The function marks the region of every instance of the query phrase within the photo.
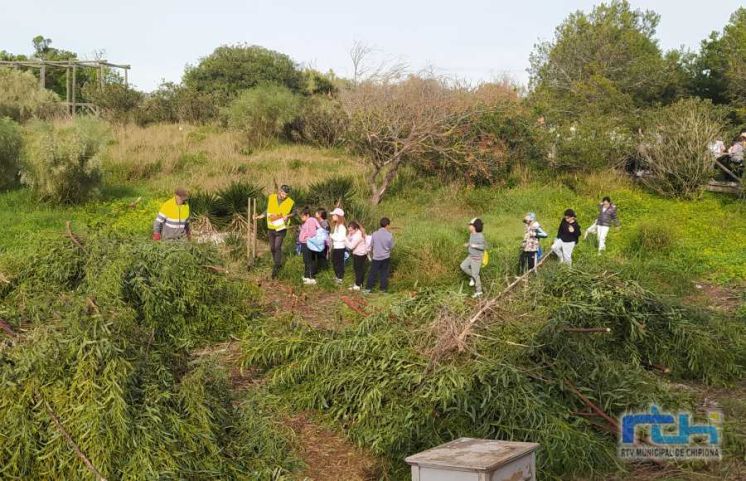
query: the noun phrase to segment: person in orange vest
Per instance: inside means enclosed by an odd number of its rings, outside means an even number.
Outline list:
[[[191,239],[191,233],[189,224],[190,210],[187,202],[189,195],[186,189],[180,187],[175,190],[174,197],[162,204],[153,225],[152,239],[156,241],[165,240],[174,240]]]
[[[287,233],[289,222],[294,205],[294,200],[289,196],[290,188],[286,185],[282,185],[277,192],[269,195],[267,203],[267,209],[265,213],[253,217],[257,219],[267,218],[269,244],[274,263],[272,274],[272,279],[276,278],[282,266],[282,244]]]

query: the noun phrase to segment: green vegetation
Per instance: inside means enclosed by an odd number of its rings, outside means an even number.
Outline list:
[[[540,477],[550,479],[643,479],[647,474],[617,460],[614,418],[629,409],[643,409],[654,402],[667,408],[696,410],[715,403],[725,410],[723,465],[670,466],[672,479],[691,479],[699,473],[726,479],[743,468],[746,445],[743,394],[746,364],[746,206],[742,198],[702,192],[713,173],[709,142],[744,130],[743,59],[744,9],[737,10],[724,30],[704,41],[699,53],[660,50],[655,32],[660,16],[616,0],[570,15],[532,55],[531,85],[526,95],[508,82],[468,86],[432,75],[359,69],[351,81],[300,66],[287,55],[251,45],[222,46],[186,70],[182,80],[144,95],[107,72],[105,88],[81,75],[83,97],[102,106],[106,121],[87,117],[48,119],[60,102],[28,72],[0,70],[0,247],[0,479],[87,479],[95,469],[108,479],[301,479],[308,452],[288,428],[299,412],[329,426],[376,458],[375,475],[394,481],[409,478],[402,457],[462,435],[541,442]],[[246,260],[247,199],[257,199],[260,212],[279,184],[289,184],[297,207],[341,207],[370,233],[386,215],[396,240],[390,292],[365,297],[349,290],[351,267],[342,286],[325,270],[314,287],[302,286],[302,259],[295,254],[296,218],[284,243],[285,263],[277,279],[269,279],[270,259]],[[550,237],[542,245],[546,253],[564,210],[573,207],[584,230],[596,219],[599,199],[608,194],[618,207],[622,226],[610,231],[607,250],[598,254],[595,236],[579,242],[571,269],[551,259],[482,313],[459,267],[471,217],[482,218],[491,261],[481,273],[486,299],[493,299],[515,280],[525,213],[533,212]],[[194,242],[154,243],[148,235],[157,210],[178,185],[189,188]],[[40,36],[34,40],[35,58],[76,58]],[[637,185],[623,169],[648,173]],[[61,77],[55,73],[47,85],[59,92]],[[259,221],[260,253],[267,224]],[[610,417],[588,413],[591,403]],[[2,59],[21,58],[1,51]]]

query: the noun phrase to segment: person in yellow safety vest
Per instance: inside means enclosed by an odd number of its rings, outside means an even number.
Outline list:
[[[282,266],[282,244],[286,235],[289,222],[294,204],[294,200],[289,197],[290,189],[287,185],[282,185],[277,192],[268,196],[267,209],[264,214],[254,216],[255,219],[267,218],[269,244],[274,263],[272,273],[272,278],[276,278]]]
[[[165,240],[178,240],[186,238],[190,240],[191,236],[189,223],[190,209],[187,203],[188,199],[188,191],[182,187],[175,189],[175,196],[161,205],[157,216],[153,224],[153,228],[152,239],[156,241]]]

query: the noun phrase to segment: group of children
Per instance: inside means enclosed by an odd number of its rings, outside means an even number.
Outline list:
[[[301,226],[298,238],[299,250],[303,257],[304,267],[303,284],[315,286],[317,273],[330,257],[332,263],[336,283],[342,284],[344,277],[346,260],[351,256],[355,279],[354,283],[350,290],[357,291],[362,290],[366,271],[369,261],[370,267],[364,292],[370,292],[378,282],[382,291],[387,291],[391,262],[391,252],[394,246],[394,239],[389,229],[390,221],[386,216],[379,221],[380,228],[368,236],[362,224],[355,221],[347,223],[344,210],[338,207],[331,212],[331,224],[327,219],[327,210],[320,208],[313,212],[307,207],[300,211]]]
[[[469,285],[476,287],[473,297],[477,298],[482,295],[482,289],[480,275],[480,270],[487,262],[487,256],[486,244],[483,232],[484,225],[481,219],[475,218],[469,222],[470,237],[468,242],[465,246],[469,253],[460,266],[463,272],[470,278]],[[535,269],[542,258],[541,239],[549,237],[547,233],[542,229],[533,212],[529,212],[524,218],[525,231],[521,246],[521,252],[519,260],[519,269],[521,273]],[[567,209],[561,219],[556,238],[550,250],[559,258],[561,263],[571,265],[573,252],[581,234],[581,227],[577,221],[576,214],[573,209]],[[590,234],[597,234],[599,254],[606,248],[606,239],[611,225],[620,225],[617,215],[617,209],[607,195],[599,205],[598,217],[585,233],[585,238]]]
[[[394,245],[394,239],[390,229],[390,219],[386,217],[380,218],[378,230],[369,235],[358,221],[346,222],[344,209],[338,207],[331,211],[331,223],[325,209],[321,208],[312,211],[308,206],[299,211],[301,225],[297,241],[297,252],[303,256],[304,272],[302,280],[305,285],[316,285],[316,274],[331,260],[336,283],[342,285],[347,261],[351,256],[355,281],[349,290],[370,292],[378,283],[382,292],[387,290],[391,266],[391,255]],[[289,187],[282,185],[276,194],[269,195],[267,211],[254,218],[267,218],[270,244],[274,259],[273,278],[277,274],[282,262],[282,244],[293,209],[293,201],[289,196]],[[467,256],[460,265],[461,270],[470,278],[469,285],[475,288],[474,298],[482,296],[480,270],[488,263],[487,244],[483,233],[484,223],[480,218],[474,218],[468,224],[470,238],[464,246],[467,250]],[[521,246],[519,268],[522,273],[535,269],[542,258],[541,239],[549,237],[531,211],[524,218],[525,230]],[[561,221],[551,250],[559,259],[561,263],[571,265],[573,252],[581,234],[581,228],[572,209],[567,209]],[[598,235],[599,253],[606,248],[606,240],[611,224],[619,225],[616,206],[605,196],[600,204],[597,219],[584,235],[591,233]],[[367,281],[364,286],[366,269],[368,273]]]

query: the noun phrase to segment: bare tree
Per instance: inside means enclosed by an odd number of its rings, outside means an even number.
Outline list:
[[[468,145],[461,141],[461,135],[469,126],[472,118],[489,107],[483,96],[459,86],[448,86],[446,80],[411,76],[405,80],[397,83],[365,81],[352,90],[344,91],[341,96],[341,101],[349,120],[347,136],[347,143],[372,168],[368,180],[371,191],[371,203],[378,204],[396,176],[401,166],[408,162],[427,157],[446,159],[463,158]]]
[[[363,82],[368,81],[381,83],[394,81],[402,78],[408,67],[406,63],[400,60],[387,58],[380,59],[375,59],[374,56],[378,51],[374,48],[360,41],[355,41],[349,53],[353,66],[353,84],[358,85]]]

